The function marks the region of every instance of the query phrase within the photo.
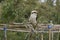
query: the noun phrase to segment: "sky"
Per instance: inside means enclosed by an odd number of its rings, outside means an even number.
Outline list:
[[[53,4],[55,7],[56,5],[56,0],[54,0]],[[41,0],[41,2],[45,2],[47,0]],[[52,1],[53,1],[53,0],[52,0]]]
[[[44,2],[44,0],[41,0],[41,2]]]
[[[53,4],[55,7],[56,5],[56,0],[51,0],[54,1]],[[40,2],[44,3],[44,2],[48,0],[40,0]],[[26,1],[27,0],[25,0],[25,1]]]

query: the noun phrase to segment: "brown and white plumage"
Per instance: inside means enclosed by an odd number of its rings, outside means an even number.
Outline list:
[[[34,9],[31,13],[29,20],[29,22],[33,24],[34,25],[38,24],[37,23],[36,19],[37,17],[37,11],[35,10]]]

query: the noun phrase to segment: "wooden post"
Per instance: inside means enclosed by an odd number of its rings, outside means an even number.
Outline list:
[[[50,38],[52,37],[51,34],[52,34],[51,29],[53,26],[53,24],[51,20],[49,26],[48,24],[49,34],[49,40],[53,40]]]
[[[59,40],[59,32],[60,28],[58,31],[57,40]]]
[[[6,31],[7,33],[6,27],[5,25],[4,30],[4,40],[7,40],[7,36]]]
[[[41,33],[41,40],[43,40],[43,33]]]
[[[54,33],[52,31],[52,40],[53,40],[53,37]]]
[[[49,40],[51,40],[51,29],[49,29]]]

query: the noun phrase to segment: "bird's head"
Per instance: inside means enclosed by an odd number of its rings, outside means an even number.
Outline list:
[[[36,13],[37,15],[37,11],[35,10],[34,10],[30,13],[34,14],[32,13]]]

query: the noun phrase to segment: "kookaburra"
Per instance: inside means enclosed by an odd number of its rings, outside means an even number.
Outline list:
[[[31,14],[29,18],[29,22],[34,25],[38,24],[37,23],[37,11],[35,10],[34,9],[31,13]]]

